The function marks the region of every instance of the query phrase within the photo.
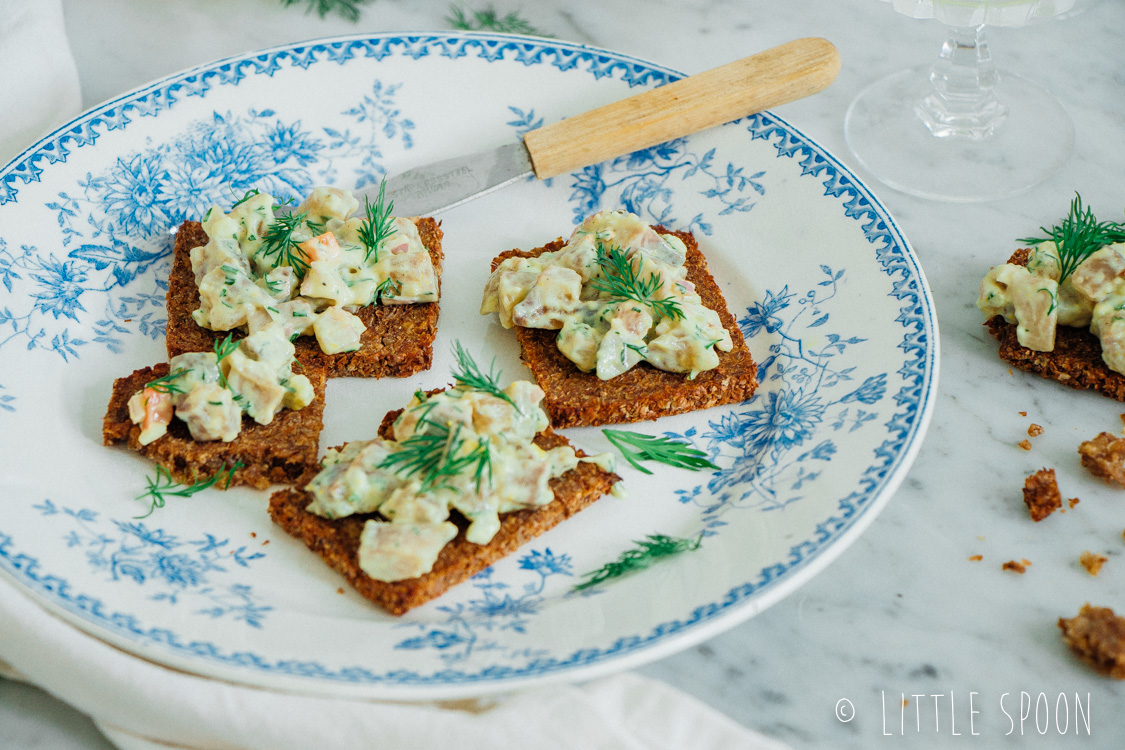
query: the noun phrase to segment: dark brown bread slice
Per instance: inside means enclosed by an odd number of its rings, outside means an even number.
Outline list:
[[[165,467],[178,482],[189,484],[208,478],[240,462],[244,466],[235,471],[230,484],[264,489],[273,484],[290,484],[319,469],[318,456],[319,435],[322,430],[326,376],[323,368],[295,367],[310,379],[316,398],[301,410],[282,409],[269,425],[260,425],[244,415],[240,435],[232,442],[193,440],[184,421],[174,417],[164,436],[145,446],[139,444],[140,427],[130,422],[127,404],[130,397],[148,382],[168,374],[168,363],[163,363],[135,371],[132,375],[115,380],[110,402],[103,423],[103,440],[106,445],[125,444],[131,449]]]
[[[439,302],[401,305],[368,305],[356,313],[367,328],[361,338],[361,347],[358,351],[331,355],[323,354],[314,336],[302,336],[294,342],[297,359],[307,364],[326,368],[329,377],[402,377],[429,369],[432,363],[432,346],[437,330]],[[186,352],[211,351],[215,341],[226,337],[229,332],[216,332],[200,327],[190,315],[199,308],[200,298],[190,261],[190,249],[207,243],[208,238],[200,223],[186,220],[176,234],[173,263],[167,294],[168,323],[166,340],[169,358]],[[426,217],[415,220],[421,238],[431,257],[440,282],[443,257],[441,223]]]
[[[385,582],[372,579],[358,567],[359,540],[365,522],[379,514],[362,514],[335,520],[323,519],[304,510],[312,499],[301,486],[273,493],[268,510],[273,521],[316,553],[331,567],[344,576],[361,595],[396,615],[400,615],[439,596],[453,586],[464,581],[591,504],[610,490],[619,477],[584,461],[560,477],[549,480],[556,499],[541,508],[507,513],[502,516],[500,529],[487,545],[470,543],[463,534],[468,524],[457,512],[451,514],[451,520],[459,526],[459,533],[440,553],[431,571],[417,578],[394,582]],[[548,429],[535,438],[536,444],[545,449],[567,444],[568,440]],[[389,438],[391,424],[402,410],[388,413],[378,433]]]
[[[1016,334],[1016,326],[1005,321],[1002,316],[996,315],[984,323],[999,343],[999,356],[1015,367],[1059,382],[1072,388],[1093,390],[1120,401],[1125,401],[1125,375],[1110,370],[1103,362],[1100,340],[1086,329],[1066,326],[1057,326],[1054,351],[1048,352],[1033,351],[1019,344]],[[1007,262],[1025,266],[1030,250],[1025,248],[1016,251]]]
[[[643,362],[609,381],[602,381],[593,373],[583,373],[560,352],[556,344],[557,331],[519,327],[514,329],[521,348],[521,356],[546,394],[544,406],[555,428],[562,428],[641,421],[748,400],[757,388],[756,367],[735,320],[728,310],[724,299],[693,236],[686,232],[674,232],[656,225],[657,232],[678,236],[687,248],[687,279],[693,282],[705,306],[715,311],[731,336],[734,347],[731,352],[718,352],[719,367],[699,374],[691,381],[683,374],[662,371]],[[505,259],[511,257],[532,257],[561,248],[566,243],[560,238],[544,246],[530,251],[513,250],[502,253],[492,263],[493,270]]]

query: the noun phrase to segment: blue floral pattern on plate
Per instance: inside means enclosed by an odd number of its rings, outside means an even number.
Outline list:
[[[855,539],[900,481],[922,437],[935,387],[936,333],[932,306],[918,265],[884,209],[833,157],[788,124],[765,112],[705,134],[676,140],[542,183],[524,185],[444,218],[449,234],[468,247],[447,248],[445,294],[469,294],[496,233],[512,215],[551,214],[526,240],[539,244],[596,209],[626,207],[654,223],[695,231],[759,365],[761,389],[749,403],[637,426],[688,439],[722,467],[708,476],[671,471],[649,480],[623,469],[639,500],[607,499],[428,606],[395,621],[352,597],[334,597],[335,579],[306,549],[281,538],[266,557],[229,541],[263,518],[261,495],[246,490],[201,493],[176,515],[131,520],[147,465],[91,440],[108,381],[161,356],[170,228],[254,187],[297,198],[318,182],[369,190],[390,169],[402,169],[445,147],[451,125],[462,135],[454,152],[493,145],[586,105],[584,91],[604,89],[614,97],[676,79],[677,74],[628,57],[563,43],[485,33],[346,38],[266,50],[173,76],[85,114],[37,144],[0,173],[0,420],[0,448],[19,460],[22,472],[0,475],[12,511],[0,523],[0,571],[57,613],[126,649],[182,669],[266,686],[377,697],[438,698],[502,690],[534,679],[571,678],[665,653],[745,618],[763,593],[792,591],[826,550]],[[706,537],[702,549],[582,597],[569,594],[575,580],[649,532]],[[430,387],[446,372],[451,340],[490,341],[489,321],[443,315],[434,370],[402,387]],[[91,477],[83,498],[28,448],[49,438]],[[473,89],[479,101],[449,124],[434,83]],[[792,240],[788,212],[809,209],[799,229],[814,228],[831,253]],[[786,268],[746,265],[743,246],[759,258],[786,251]],[[339,638],[303,639],[311,627],[333,627]],[[59,431],[39,415],[79,414]],[[744,543],[765,519],[780,532]],[[661,595],[653,602],[647,581],[660,579]],[[735,571],[725,576],[698,575],[702,569]]]

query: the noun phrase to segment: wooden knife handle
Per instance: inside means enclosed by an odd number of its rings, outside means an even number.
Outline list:
[[[819,38],[803,38],[528,132],[524,137],[537,177],[545,179],[727,122],[819,92],[834,80],[841,66],[838,51],[829,41]]]

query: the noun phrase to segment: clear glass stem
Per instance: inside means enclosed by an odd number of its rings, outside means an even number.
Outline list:
[[[933,135],[941,138],[958,137],[981,140],[991,137],[1007,116],[1008,108],[996,98],[994,89],[1000,79],[992,61],[983,26],[973,27],[951,27],[949,37],[941,48],[940,59],[930,68],[931,91],[915,104],[915,111]]]

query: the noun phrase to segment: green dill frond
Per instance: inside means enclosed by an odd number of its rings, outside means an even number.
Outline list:
[[[662,286],[659,274],[652,272],[642,281],[643,259],[637,254],[637,267],[634,268],[624,249],[616,246],[607,246],[599,242],[596,247],[597,257],[596,261],[602,272],[601,276],[593,280],[590,287],[604,293],[612,300],[617,301],[631,300],[649,307],[659,317],[682,319],[684,315],[677,301],[672,298],[656,299],[652,297]]]
[[[294,237],[295,233],[306,220],[308,212],[299,212],[277,217],[262,235],[262,243],[258,252],[272,259],[273,267],[291,266],[298,278],[302,278],[309,268],[308,254]],[[313,224],[307,224],[309,228],[315,231]]]
[[[383,240],[390,236],[393,231],[393,200],[388,202],[385,197],[386,179],[380,185],[375,204],[372,205],[369,198],[365,196],[365,217],[361,222],[358,232],[359,237],[366,250],[364,261],[368,262],[373,254],[373,262],[378,263],[378,247]]]
[[[219,471],[208,479],[198,481],[190,485],[185,485],[175,480],[167,469],[160,465],[156,465],[156,475],[152,477],[146,477],[147,489],[134,499],[150,499],[151,507],[147,513],[136,518],[145,518],[152,514],[156,509],[164,507],[167,497],[190,497],[223,481],[223,490],[228,488],[235,472],[245,466],[240,462],[236,461],[233,465]]]
[[[518,410],[514,401],[499,386],[500,371],[495,369],[495,358],[491,361],[489,371],[487,375],[483,372],[473,358],[459,341],[455,341],[453,346],[457,367],[453,374],[454,380],[457,386],[466,389],[486,393],[507,402]]]
[[[606,564],[601,567],[582,576],[585,580],[573,587],[573,591],[581,591],[598,585],[605,582],[649,567],[659,560],[679,554],[683,552],[696,550],[701,546],[702,535],[693,539],[673,537],[661,534],[651,534],[643,540],[633,542],[635,547],[625,550],[617,559]]]
[[[720,468],[709,460],[706,453],[693,447],[688,443],[677,441],[667,437],[652,436],[630,431],[603,429],[605,436],[630,464],[642,472],[648,474],[653,474],[650,470],[640,464],[639,461],[649,460],[680,468],[684,468],[695,471],[703,469],[717,470]]]
[[[451,5],[450,14],[446,19],[452,28],[461,30],[478,31],[491,31],[503,33],[525,34],[548,37],[549,36],[536,28],[514,11],[501,16],[490,6],[482,10],[468,10],[462,5]]]
[[[253,197],[261,194],[259,189],[253,188],[248,190],[232,204],[231,209],[232,210],[247,201]],[[228,187],[233,195],[238,195],[234,192],[233,188],[228,185]]]
[[[155,379],[145,384],[144,388],[149,388],[158,392],[170,394],[181,394],[185,392],[175,381],[188,372],[187,368],[177,368],[177,369],[160,378]]]
[[[384,298],[395,298],[401,291],[402,283],[389,277],[382,281],[376,286],[375,293],[376,300],[380,300]]]
[[[422,492],[442,488],[451,488],[447,481],[472,466],[477,485],[487,470],[491,482],[491,456],[488,441],[481,441],[472,451],[464,452],[465,438],[461,437],[462,424],[458,423],[452,427],[432,422],[425,422],[425,429],[415,433],[401,443],[399,450],[389,454],[379,463],[379,468],[387,468],[405,477],[419,477]],[[420,419],[419,428],[424,423]]]
[[[1049,241],[1056,245],[1060,262],[1060,283],[1064,280],[1085,260],[1096,251],[1108,245],[1125,241],[1125,224],[1116,222],[1099,222],[1089,207],[1084,207],[1081,196],[1076,192],[1067,215],[1056,225],[1050,228],[1040,227],[1046,237],[1020,238],[1018,242],[1034,245]]]
[[[353,23],[357,22],[360,16],[360,6],[371,2],[371,0],[305,0],[307,14],[315,13],[323,19],[333,12],[346,20]],[[299,4],[303,0],[280,0],[282,7],[289,7]]]

